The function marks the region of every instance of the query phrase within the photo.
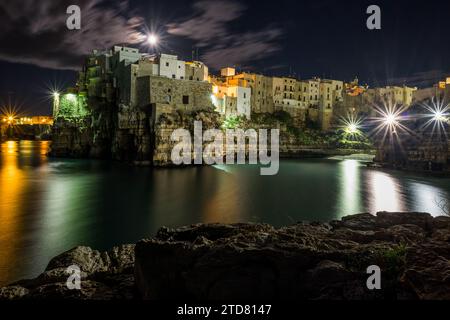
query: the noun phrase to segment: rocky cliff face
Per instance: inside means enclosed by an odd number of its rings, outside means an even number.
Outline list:
[[[434,218],[424,213],[392,213],[380,212],[375,216],[368,214],[359,214],[328,223],[301,223],[277,229],[271,226],[262,224],[208,225],[196,225],[175,229],[161,228],[155,237],[141,241],[135,245],[120,246],[104,253],[85,247],[77,247],[53,259],[44,273],[32,280],[24,280],[0,289],[0,299],[189,299],[193,300],[244,299],[250,300],[263,299],[450,299],[450,217]],[[69,290],[66,285],[67,276],[66,268],[71,265],[78,265],[82,271],[81,278],[81,290]],[[370,291],[365,284],[369,275],[365,271],[371,265],[378,265],[381,269],[381,290]]]
[[[154,143],[153,164],[157,166],[169,166],[173,165],[171,158],[171,154],[173,147],[179,142],[171,141],[171,136],[174,131],[181,128],[189,130],[191,137],[194,137],[194,121],[201,121],[203,131],[210,129],[220,129],[222,122],[220,114],[213,111],[202,110],[190,113],[176,112],[167,112],[159,116],[155,121],[154,138]],[[205,147],[207,142],[202,145]]]
[[[71,119],[58,118],[53,128],[53,140],[51,153],[53,156],[83,158],[97,158],[112,159],[141,165],[172,166],[171,156],[172,148],[179,142],[171,141],[171,134],[178,129],[188,129],[194,137],[194,121],[202,121],[203,132],[209,129],[223,129],[224,116],[210,109],[198,109],[186,110],[163,104],[156,104],[143,108],[131,108],[125,105],[115,106],[111,105],[93,110],[87,117]],[[269,121],[248,121],[242,126],[243,130],[252,129],[257,131],[261,129],[279,129],[280,135],[280,156],[285,158],[306,157],[324,157],[334,155],[345,155],[369,152],[365,150],[337,149],[317,140],[316,144],[306,145],[282,123],[273,119]],[[210,142],[206,142],[202,145],[206,147]]]

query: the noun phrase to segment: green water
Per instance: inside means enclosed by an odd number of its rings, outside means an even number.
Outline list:
[[[258,166],[224,166],[172,169],[133,168],[126,165],[99,161],[48,159],[46,155],[50,144],[46,142],[2,142],[0,152],[0,286],[24,277],[32,277],[42,272],[50,258],[77,245],[87,245],[103,250],[118,244],[135,242],[142,238],[152,236],[160,226],[177,226],[201,222],[264,222],[279,226],[290,224],[300,220],[325,221],[360,212],[395,211],[425,211],[435,215],[443,214],[437,203],[444,199],[450,199],[450,184],[448,179],[370,169],[361,162],[353,160],[298,160],[281,162],[279,174],[275,176],[260,176]]]

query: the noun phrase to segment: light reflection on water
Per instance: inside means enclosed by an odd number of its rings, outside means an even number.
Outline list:
[[[96,161],[51,159],[46,157],[50,142],[2,142],[0,150],[0,285],[25,277],[35,276],[44,269],[50,258],[77,245],[87,245],[103,250],[121,243],[130,243],[152,235],[163,225],[171,227],[201,222],[264,222],[279,226],[302,220],[327,221],[358,212],[397,211],[424,211],[439,216],[442,212],[438,205],[440,199],[449,199],[450,187],[449,180],[395,172],[386,172],[368,168],[357,160],[314,160],[282,161],[278,176],[260,176],[258,166],[226,166],[168,169],[135,168],[120,164]]]
[[[401,186],[397,179],[384,172],[371,171],[369,175],[368,180],[371,184],[368,191],[372,194],[369,196],[370,202],[370,208],[369,206],[371,212],[384,211],[390,211],[397,212],[406,210],[405,206],[404,204],[405,200],[402,193]]]

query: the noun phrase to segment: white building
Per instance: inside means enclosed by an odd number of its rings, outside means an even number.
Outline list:
[[[228,94],[232,97],[236,97],[237,99],[236,103],[237,113],[238,115],[242,115],[246,117],[248,119],[250,119],[251,115],[251,100],[250,102],[251,94],[251,88],[238,86],[231,86],[229,87],[228,88]]]
[[[185,66],[185,61],[178,60],[178,58],[176,55],[160,54],[158,61],[159,67],[159,71],[158,75],[169,78],[181,80],[185,79],[185,73],[186,75]]]
[[[208,67],[203,63],[199,61],[193,61],[191,62],[186,62],[185,65],[185,78],[186,80],[197,81],[208,81],[209,73]]]
[[[249,120],[251,116],[251,88],[247,87],[243,85],[239,85],[239,81],[233,81],[233,83],[221,82],[216,82],[213,86],[213,92],[212,101],[217,111],[228,116],[231,115],[244,116]]]

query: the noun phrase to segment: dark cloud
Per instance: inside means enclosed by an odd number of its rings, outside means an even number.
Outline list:
[[[430,70],[428,71],[418,72],[413,74],[410,76],[391,78],[386,82],[390,85],[394,85],[405,84],[410,86],[425,87],[430,86],[444,79],[449,74],[440,70]]]
[[[234,1],[219,0],[215,1],[199,0],[193,4],[194,14],[180,23],[172,23],[168,25],[168,31],[170,34],[187,37],[195,41],[196,45],[203,48],[202,60],[210,66],[217,69],[224,66],[235,65],[241,65],[251,61],[255,61],[269,56],[280,49],[280,47],[277,42],[282,35],[282,30],[274,26],[267,27],[263,30],[233,33],[228,26],[232,22],[242,17],[246,9],[241,3]]]
[[[0,44],[0,59],[10,62],[31,64],[46,68],[59,69],[79,69],[83,57],[95,48],[101,49],[110,47],[115,44],[137,43],[142,41],[142,35],[139,30],[143,20],[139,17],[129,17],[125,13],[129,1],[120,1],[112,2],[105,0],[67,0],[55,1],[23,0],[21,1],[0,1]],[[67,7],[73,4],[80,6],[81,10],[81,30],[68,30],[66,26],[66,20],[68,16],[66,12]]]

